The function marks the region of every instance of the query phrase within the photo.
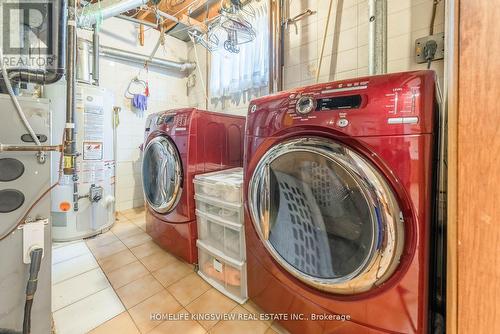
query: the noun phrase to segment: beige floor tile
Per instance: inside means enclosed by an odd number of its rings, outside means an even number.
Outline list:
[[[164,267],[170,263],[176,261],[178,261],[174,256],[162,250],[160,250],[160,251],[144,257],[139,260],[151,271],[155,271],[163,267]]]
[[[244,304],[242,305],[246,310],[255,315],[258,316],[264,312],[261,308],[252,301],[250,300],[249,300]],[[272,320],[266,320],[265,322],[269,327],[272,323]]]
[[[169,292],[163,289],[160,292],[155,294],[129,310],[131,316],[139,329],[140,329],[141,333],[146,333],[161,323],[161,321],[151,319],[151,315],[156,313],[161,314],[172,314],[176,313],[182,309],[182,307]]]
[[[162,286],[152,275],[148,274],[116,290],[117,293],[126,308],[128,309],[138,304],[146,299],[163,290]]]
[[[214,289],[212,288],[188,305],[186,306],[186,310],[193,314],[209,313],[218,314],[222,314],[230,312],[237,304],[232,300],[222,294]],[[199,320],[200,324],[207,330],[211,329],[217,322],[217,320]]]
[[[235,320],[225,320],[221,321],[215,325],[215,327],[211,329],[210,333],[217,334],[223,334],[227,333],[236,334],[264,334],[269,326],[265,323],[259,320],[253,320],[253,315],[244,308],[238,305],[231,313],[235,316]]]
[[[203,334],[207,331],[197,322],[193,320],[188,319],[186,320],[168,320],[164,321],[147,334]],[[188,313],[183,309],[176,314],[183,314],[188,315]]]
[[[114,289],[117,289],[137,279],[150,274],[144,265],[138,261],[135,261],[125,266],[110,272],[106,274],[110,282]]]
[[[169,286],[167,289],[184,307],[200,296],[205,292],[210,289],[210,285],[203,280],[203,279],[193,272],[175,283]]]
[[[127,222],[128,223],[115,224],[112,228],[111,230],[118,238],[123,239],[130,237],[136,234],[145,233],[141,229],[134,224]]]
[[[145,212],[144,207],[139,207],[141,208],[136,208],[123,211],[122,211],[119,213],[127,218],[127,219],[132,220],[143,217],[145,216]]]
[[[140,333],[130,316],[127,312],[123,312],[117,316],[101,325],[89,332],[89,334],[110,334],[114,333],[125,334],[138,334]]]
[[[137,207],[125,210],[120,211],[119,213],[125,216],[131,216],[136,215],[142,213],[144,213],[144,209],[145,210],[143,206],[139,206],[141,207]]]
[[[274,330],[276,333],[281,334],[289,334],[289,332],[280,324],[276,321],[273,321],[273,322],[270,328]]]
[[[145,218],[140,218],[130,221],[144,231],[146,231],[146,223]]]
[[[118,238],[110,231],[109,231],[102,234],[100,234],[92,238],[86,239],[87,244],[90,249],[94,249],[104,245],[106,245],[113,242],[118,241]]]
[[[153,272],[152,273],[160,282],[164,287],[167,287],[188,275],[193,272],[192,267],[176,259],[174,259],[165,266],[160,269]]]
[[[107,257],[101,259],[100,258],[98,262],[103,271],[106,273],[110,272],[122,267],[135,261],[137,261],[137,259],[130,250],[126,249]]]
[[[152,240],[150,236],[143,232],[141,233],[135,234],[132,236],[122,239],[122,241],[127,247],[132,248],[140,245],[148,241]]]
[[[140,259],[147,256],[160,251],[163,251],[161,247],[157,245],[154,241],[151,240],[144,243],[139,246],[134,247],[130,249],[135,256]]]
[[[124,215],[120,212],[117,212],[115,218],[115,222],[120,223],[125,222],[129,222],[129,219]]]
[[[127,247],[119,240],[97,247],[91,250],[94,255],[97,259],[102,259],[106,257],[110,256],[119,252],[127,249]]]

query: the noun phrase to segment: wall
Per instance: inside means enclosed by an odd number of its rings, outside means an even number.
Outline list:
[[[144,201],[142,192],[141,169],[141,160],[139,146],[143,141],[144,126],[146,114],[143,118],[131,110],[130,100],[124,96],[126,90],[131,79],[137,75],[143,66],[134,65],[101,57],[100,64],[100,85],[110,90],[114,94],[115,105],[121,107],[120,118],[120,123],[117,130],[117,159],[116,192],[117,210],[123,210],[144,205]],[[151,95],[148,102],[148,114],[168,109],[188,106],[186,91],[186,77],[178,73],[169,73],[151,68],[149,72],[149,86]],[[100,38],[102,45],[131,51],[149,55],[157,42],[160,33],[156,30],[146,27],[145,36],[145,46],[140,46],[138,39],[138,25],[120,19],[112,18],[102,24]],[[187,44],[172,37],[167,37],[165,47],[160,46],[155,57],[178,61],[185,61],[187,57]],[[91,34],[85,31],[79,30],[79,37],[91,38]],[[142,70],[140,78],[146,80],[146,71]]]
[[[368,75],[368,0],[334,0],[332,10],[330,25],[328,30],[320,75],[320,82],[324,82]],[[296,31],[293,25],[285,32],[284,41],[285,46],[284,77],[284,88],[287,89],[315,83],[315,79],[329,4],[329,0],[290,0],[289,16],[293,17],[308,8],[318,12],[298,22]],[[388,0],[388,72],[397,72],[416,69],[425,69],[427,64],[415,64],[414,59],[414,49],[415,39],[428,35],[430,25],[433,0]],[[189,95],[189,102],[195,106],[204,106],[203,90],[198,79],[197,85]],[[435,23],[435,33],[442,32],[444,25],[444,0],[438,6]],[[246,114],[246,104],[224,108],[214,108],[228,113]],[[432,62],[432,67],[443,81],[443,60]],[[206,52],[202,47],[197,47],[202,70],[207,70],[204,64]],[[190,60],[195,60],[192,44],[189,51]]]

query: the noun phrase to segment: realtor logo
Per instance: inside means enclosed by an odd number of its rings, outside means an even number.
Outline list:
[[[7,66],[24,66],[49,67],[54,61],[54,42],[55,24],[54,17],[55,13],[54,8],[54,0],[21,0],[15,1],[7,0],[1,2],[0,7],[1,11],[2,25],[2,45],[4,56],[10,56],[3,60]]]

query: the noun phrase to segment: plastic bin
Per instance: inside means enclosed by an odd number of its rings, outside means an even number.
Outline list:
[[[246,258],[245,242],[243,226],[232,222],[226,221],[218,217],[203,213],[196,209],[198,233],[198,239],[202,241],[205,244],[223,253],[224,255],[239,261],[240,260],[244,261]]]
[[[199,195],[195,195],[196,209],[202,213],[217,217],[225,221],[237,224],[243,224],[243,204],[234,204],[211,198],[209,198]]]
[[[234,168],[226,170],[197,175],[196,175],[194,180],[195,190],[195,194],[232,203],[241,204],[243,201],[242,196],[243,174],[243,168]]]
[[[242,261],[236,261],[225,256],[220,252],[198,240],[197,241],[199,260],[198,259],[199,269],[198,274],[215,288],[230,298],[241,304],[245,303],[248,298],[247,295],[247,286],[246,263]]]

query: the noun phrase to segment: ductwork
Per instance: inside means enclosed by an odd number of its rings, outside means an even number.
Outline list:
[[[196,68],[196,64],[188,62],[184,63],[171,61],[158,58],[154,58],[150,59],[149,56],[144,55],[137,53],[126,51],[104,46],[101,46],[100,51],[101,56],[113,59],[137,63],[142,65],[147,62],[149,66],[154,66],[168,70],[188,73]]]
[[[67,19],[66,14],[67,4],[67,0],[61,0],[59,3],[58,24],[58,28],[54,36],[57,40],[55,53],[56,57],[56,66],[52,69],[32,69],[24,67],[12,67],[7,69],[8,74],[10,79],[13,81],[29,82],[39,84],[51,84],[56,82],[62,78],[65,72],[66,62],[66,33]]]
[[[122,13],[136,8],[147,4],[149,0],[105,0],[92,4],[83,8],[78,11],[78,26],[81,27],[90,28],[97,23],[108,18],[116,16]]]

